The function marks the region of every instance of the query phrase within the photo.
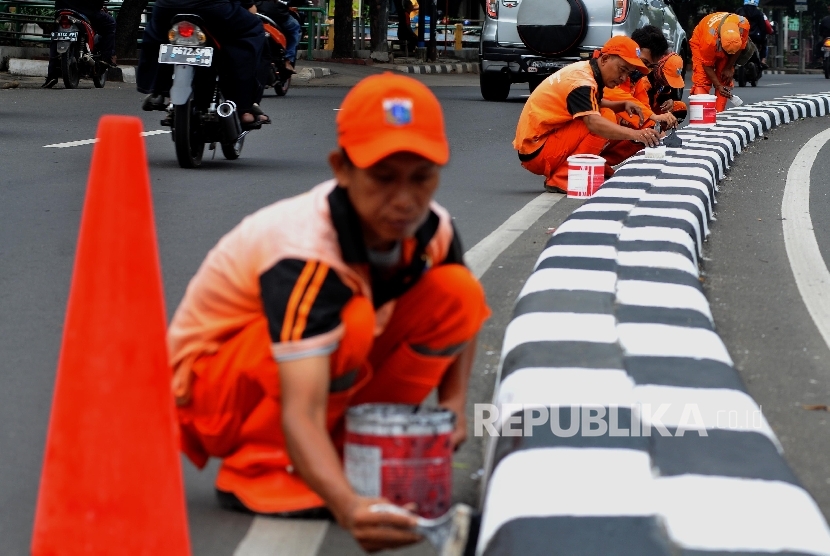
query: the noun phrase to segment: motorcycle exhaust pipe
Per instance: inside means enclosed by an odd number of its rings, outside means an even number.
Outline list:
[[[238,115],[235,103],[231,101],[225,101],[218,105],[216,109],[220,124],[220,133],[223,143],[235,143],[238,139],[242,132],[241,125]]]

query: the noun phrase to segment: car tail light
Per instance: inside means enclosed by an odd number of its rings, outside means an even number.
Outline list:
[[[826,47],[830,47],[830,38],[828,39],[826,39],[823,44]]]
[[[627,17],[628,12],[629,8],[629,0],[614,0],[614,12],[613,23],[617,24],[624,22]]]
[[[59,20],[59,23],[62,29],[69,29],[71,26],[71,22],[68,16],[64,15],[62,15]]]
[[[487,14],[490,18],[494,19],[498,19],[498,0],[486,0],[486,6]]]
[[[173,25],[168,34],[168,38],[172,44],[183,45],[200,45],[206,43],[206,35],[199,27],[188,21],[181,21]]]

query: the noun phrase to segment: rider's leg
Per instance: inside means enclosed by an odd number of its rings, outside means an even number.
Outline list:
[[[111,14],[101,11],[85,13],[90,20],[94,29],[99,36],[98,50],[103,61],[115,65],[115,57],[114,46],[116,27],[116,22]]]
[[[293,17],[288,17],[281,25],[284,29],[286,40],[286,58],[292,65],[292,70],[296,59],[297,47],[301,38],[302,30],[300,23]]]

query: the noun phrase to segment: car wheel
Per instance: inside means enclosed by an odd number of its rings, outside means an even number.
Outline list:
[[[511,84],[510,77],[505,73],[485,72],[480,74],[480,86],[482,97],[488,101],[502,101],[506,100],[509,94]]]

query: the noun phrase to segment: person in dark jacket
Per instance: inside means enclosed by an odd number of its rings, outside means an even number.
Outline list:
[[[750,39],[756,45],[762,65],[762,68],[766,68],[767,37],[768,33],[764,14],[758,7],[759,0],[744,0],[744,5],[738,8],[735,13],[744,17],[750,22]]]
[[[78,12],[88,19],[93,29],[99,36],[98,48],[102,61],[112,66],[116,66],[116,58],[114,52],[114,44],[116,28],[115,20],[104,7],[105,0],[56,0],[55,10],[70,9]],[[57,83],[61,76],[60,56],[57,52],[57,46],[56,42],[50,42],[50,57],[47,76],[42,88],[51,88]]]
[[[217,48],[216,56],[220,59],[220,81],[224,96],[236,104],[243,127],[258,126],[258,123],[270,123],[268,117],[253,103],[260,85],[256,77],[265,44],[265,33],[259,18],[254,15],[253,0],[156,0],[150,20],[145,28],[136,79],[138,91],[147,94],[143,104],[144,110],[164,110],[166,106],[165,98],[169,93],[172,82],[172,67],[160,68],[158,62],[160,44],[167,42],[167,36],[173,17],[183,13],[195,14],[202,18],[209,32],[221,48]]]
[[[289,71],[294,72],[294,66],[296,59],[297,47],[301,38],[302,30],[299,22],[292,14],[288,4],[281,0],[261,0],[256,2],[257,11],[268,17],[274,21],[285,36],[286,40],[285,55],[286,59],[285,66]]]

